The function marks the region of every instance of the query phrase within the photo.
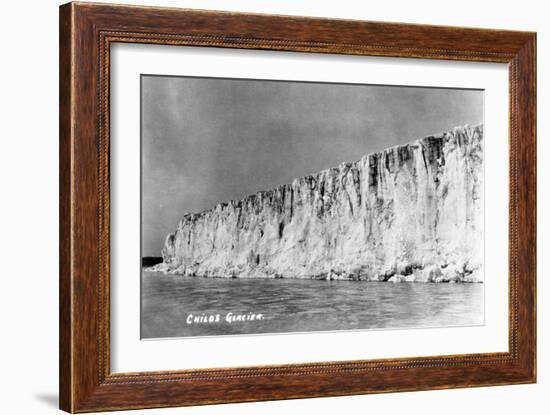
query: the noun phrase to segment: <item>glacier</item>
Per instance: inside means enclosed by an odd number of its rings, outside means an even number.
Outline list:
[[[483,282],[483,125],[460,127],[367,155],[354,162],[345,162],[314,174],[298,178],[289,183],[236,200],[220,203],[208,210],[183,215],[175,231],[167,236],[162,251],[163,262],[151,270],[197,277],[250,278],[291,278],[404,282]]]

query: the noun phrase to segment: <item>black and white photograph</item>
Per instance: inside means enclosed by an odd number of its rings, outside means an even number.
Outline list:
[[[484,90],[423,86],[357,84],[251,79],[216,78],[141,74],[141,276],[141,339],[154,339],[207,336],[475,326],[484,325]]]

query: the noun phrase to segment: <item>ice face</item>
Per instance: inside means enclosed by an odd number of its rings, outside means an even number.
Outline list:
[[[483,281],[483,125],[467,126],[365,156],[358,161],[346,163],[242,199],[219,204],[213,208],[200,213],[184,215],[173,234],[167,236],[162,253],[164,262],[156,269],[191,276],[241,278],[296,278],[442,282]]]

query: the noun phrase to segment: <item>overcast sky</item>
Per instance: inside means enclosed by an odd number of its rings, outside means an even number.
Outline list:
[[[483,123],[483,91],[473,90],[293,82],[154,76],[142,76],[142,251],[144,256],[158,256],[167,234],[174,231],[179,220],[186,212],[198,212],[212,207],[219,202],[240,198],[260,190],[291,182],[294,178],[310,174],[346,161],[354,161],[366,154],[465,124]]]

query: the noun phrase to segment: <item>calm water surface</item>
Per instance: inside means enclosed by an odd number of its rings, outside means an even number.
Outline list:
[[[300,280],[284,279],[258,279],[254,280],[238,279],[186,278],[181,276],[143,271],[142,276],[141,337],[145,338],[270,333],[392,328],[412,328],[484,325],[484,284],[473,284],[389,283],[385,282]],[[262,318],[258,320],[228,323],[225,318],[228,313],[236,314],[262,314]],[[189,314],[196,316],[219,314],[220,322],[188,324]]]

